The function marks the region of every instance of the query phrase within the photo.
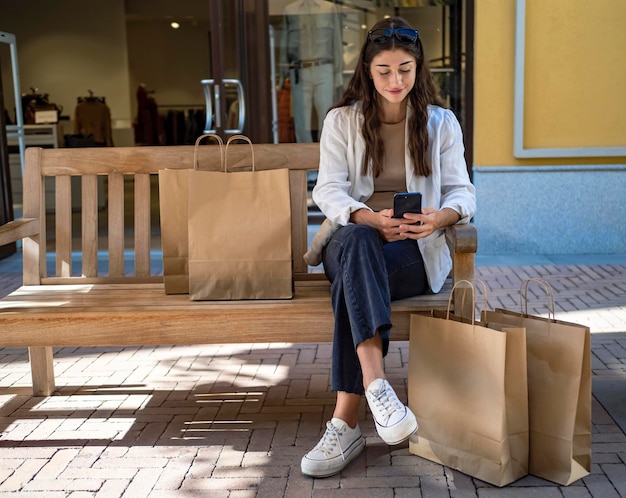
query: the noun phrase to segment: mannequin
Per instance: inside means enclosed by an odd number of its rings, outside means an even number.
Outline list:
[[[327,112],[343,88],[343,63],[341,27],[341,15],[335,4],[322,0],[298,0],[286,6],[284,10],[280,60],[281,74],[281,89],[286,78],[290,79],[296,142],[312,142],[312,116],[315,109],[320,126]]]

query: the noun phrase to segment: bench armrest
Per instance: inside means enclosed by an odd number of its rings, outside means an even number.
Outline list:
[[[477,249],[477,234],[476,229],[473,225],[467,224],[456,224],[446,228],[446,237],[452,253],[476,253]]]
[[[39,234],[40,224],[38,219],[34,218],[24,218],[18,220],[12,221],[0,226],[0,246],[14,242],[23,238]]]

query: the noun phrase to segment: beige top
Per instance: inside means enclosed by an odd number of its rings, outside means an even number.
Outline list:
[[[385,148],[385,153],[383,169],[379,177],[374,179],[374,193],[366,203],[369,207],[375,211],[379,211],[383,209],[391,209],[393,206],[393,195],[397,192],[402,192],[406,190],[405,153],[405,120],[394,124],[382,124],[381,130]]]

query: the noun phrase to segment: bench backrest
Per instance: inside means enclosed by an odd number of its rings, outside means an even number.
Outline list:
[[[24,284],[113,283],[132,280],[141,281],[159,281],[163,278],[150,269],[151,249],[160,251],[160,235],[153,233],[152,217],[158,216],[158,171],[165,168],[180,169],[193,168],[194,146],[149,147],[72,148],[46,149],[33,147],[26,149],[23,217],[40,219],[40,234],[23,239]],[[307,249],[308,220],[307,209],[307,170],[317,170],[319,161],[319,143],[304,144],[254,144],[255,166],[257,170],[288,168],[290,172],[293,265],[295,274],[306,274],[308,269],[302,258]],[[228,148],[228,171],[251,168],[250,145],[234,144]],[[220,170],[219,147],[207,143],[198,148],[198,163],[201,169]],[[81,271],[72,271],[72,252],[80,253]],[[49,269],[46,261],[48,252],[55,254],[54,268]],[[133,263],[131,272],[123,262],[130,256]],[[99,269],[99,258],[105,260],[105,275]],[[159,247],[151,247],[157,240]],[[78,239],[81,247],[75,247]]]

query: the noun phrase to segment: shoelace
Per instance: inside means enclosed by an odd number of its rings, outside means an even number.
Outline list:
[[[342,460],[345,460],[344,453],[340,442],[339,437],[341,433],[329,420],[326,424],[326,430],[322,439],[319,443],[319,446],[325,454],[330,454],[336,445],[338,445]]]
[[[401,410],[404,406],[399,400],[396,396],[391,395],[384,384],[378,392],[373,392],[374,396],[374,401],[376,406],[384,415],[387,421],[393,413],[397,410]]]

